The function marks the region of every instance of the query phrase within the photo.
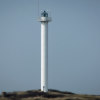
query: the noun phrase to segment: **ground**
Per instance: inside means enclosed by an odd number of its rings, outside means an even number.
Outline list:
[[[2,94],[0,96],[0,100],[100,100],[100,95],[88,95],[76,94],[71,92],[61,91],[50,89],[49,90],[47,93],[42,92],[39,90],[33,90],[18,92],[2,92]]]

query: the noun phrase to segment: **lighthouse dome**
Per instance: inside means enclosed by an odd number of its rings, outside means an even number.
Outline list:
[[[45,11],[41,13],[41,17],[48,17],[48,13]]]

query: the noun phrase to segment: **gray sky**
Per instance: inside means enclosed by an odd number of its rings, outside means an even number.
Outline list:
[[[49,41],[48,39],[49,45],[49,83],[49,88],[61,90],[69,91],[77,93],[90,94],[100,94],[100,0],[40,0],[40,9],[50,9],[52,18],[53,21],[49,23]],[[35,20],[37,16],[37,0],[0,0],[0,92],[5,91],[20,91],[34,89],[40,89],[40,36],[41,38],[40,29],[40,23]]]

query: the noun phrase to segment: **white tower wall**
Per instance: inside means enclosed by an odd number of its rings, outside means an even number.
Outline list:
[[[47,92],[48,90],[48,22],[41,22],[41,91]]]

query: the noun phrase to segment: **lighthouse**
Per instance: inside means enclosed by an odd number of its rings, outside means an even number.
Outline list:
[[[45,11],[44,10],[41,14],[41,17],[39,18],[39,22],[41,22],[41,91],[46,92],[48,92],[48,24],[51,20],[51,18],[49,17],[47,12]]]

